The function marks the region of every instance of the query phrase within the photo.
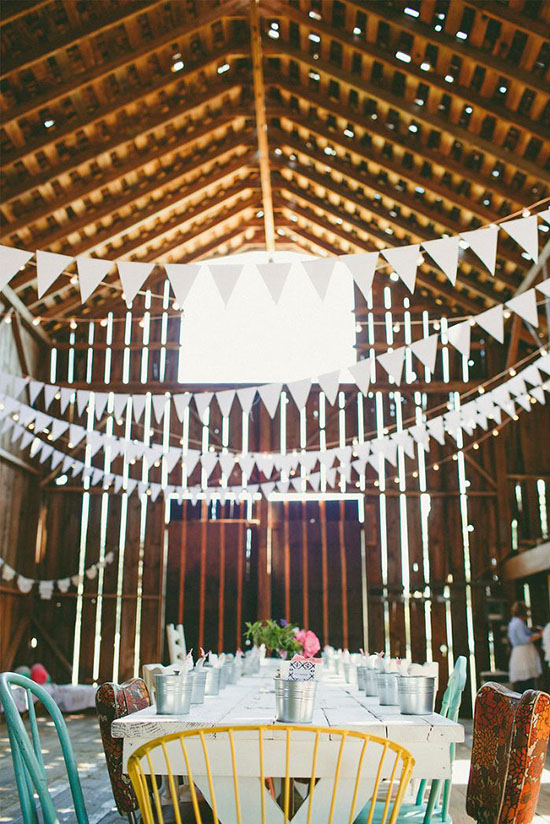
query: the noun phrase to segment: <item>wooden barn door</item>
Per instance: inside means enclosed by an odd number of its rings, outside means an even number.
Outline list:
[[[255,620],[257,613],[257,524],[244,518],[244,506],[233,505],[217,506],[216,518],[212,517],[212,508],[200,502],[195,505],[186,502],[172,505],[170,522],[166,592],[166,623],[183,623],[188,647],[198,651],[199,647],[217,652],[230,651],[243,646],[242,634],[245,620]]]

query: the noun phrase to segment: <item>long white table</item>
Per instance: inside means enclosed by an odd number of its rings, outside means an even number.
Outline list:
[[[450,744],[464,741],[464,730],[462,726],[435,713],[424,716],[401,716],[398,707],[383,707],[374,699],[342,682],[328,680],[319,682],[313,725],[365,732],[395,741],[409,750],[415,759],[414,778],[449,778],[451,773]],[[113,736],[123,738],[123,764],[126,769],[129,756],[144,743],[160,736],[190,729],[229,725],[264,725],[273,728],[264,734],[266,761],[271,747],[274,754],[284,745],[284,733],[279,729],[275,716],[275,700],[272,672],[259,676],[242,678],[238,684],[226,687],[219,696],[207,697],[203,705],[193,705],[189,714],[184,716],[161,716],[151,707],[115,721],[112,725]],[[320,746],[326,757],[326,793],[330,792],[331,765],[340,743],[326,735],[321,740]],[[219,809],[220,820],[230,822],[234,816],[232,796],[232,782],[220,756],[218,774],[227,784],[227,814]],[[185,765],[181,750],[174,747],[171,762],[175,774],[186,775]],[[340,777],[344,789],[342,815],[351,796],[354,778],[351,774]],[[258,797],[259,780],[247,777],[244,765],[244,776],[241,780],[249,792],[249,799]],[[258,804],[250,802],[245,824],[260,820]],[[271,810],[269,821],[279,822],[281,810],[264,791]],[[304,742],[304,760],[297,759],[298,768],[293,774],[298,778],[308,758]],[[319,805],[323,805],[323,775],[315,791]],[[197,776],[195,782],[208,799],[208,783]],[[160,758],[154,765],[157,775],[165,771]],[[365,781],[364,802],[369,798],[370,786]],[[300,809],[292,821],[300,824]],[[367,776],[374,778],[375,764],[371,775],[367,764]],[[349,786],[349,797],[345,793],[346,781]],[[250,768],[253,774],[255,764],[252,758]]]

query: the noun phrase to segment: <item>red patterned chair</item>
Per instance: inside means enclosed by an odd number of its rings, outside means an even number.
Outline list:
[[[466,812],[479,824],[529,824],[535,815],[550,731],[550,695],[529,689],[521,696],[496,683],[487,683],[479,691],[476,698],[474,718],[472,758],[467,794]]]
[[[134,813],[139,807],[128,775],[124,774],[122,768],[122,739],[113,738],[111,734],[111,725],[114,720],[150,706],[151,700],[145,682],[139,678],[134,678],[120,685],[108,682],[101,685],[98,689],[96,695],[96,706],[103,745],[116,806],[120,814],[128,817],[131,822],[135,820]]]

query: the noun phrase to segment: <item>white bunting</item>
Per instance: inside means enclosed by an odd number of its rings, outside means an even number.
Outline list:
[[[13,380],[14,389],[13,390],[13,397],[18,398],[21,394],[23,390],[28,384],[28,379],[24,377],[15,376]]]
[[[530,394],[540,403],[545,406],[546,400],[543,388],[540,385],[539,387],[535,387],[530,390]]]
[[[20,447],[23,451],[27,447],[33,438],[34,437],[32,433],[25,430],[23,433],[20,443]]]
[[[369,252],[364,253],[345,255],[338,257],[338,263],[342,264],[347,267],[352,276],[354,281],[365,298],[368,299],[371,291],[377,262],[379,256],[379,252]]]
[[[441,416],[437,417],[427,421],[427,429],[430,435],[436,439],[442,446],[445,442],[445,432],[443,420]]]
[[[189,404],[192,396],[190,392],[185,392],[185,393],[171,396],[176,410],[177,416],[180,422],[183,422],[184,415],[185,411]]]
[[[405,454],[412,459],[416,458],[414,441],[407,431],[403,431],[395,433],[392,437],[395,443],[404,450]]]
[[[534,386],[540,386],[542,382],[542,378],[540,373],[535,364],[532,364],[522,370],[521,375],[524,381]]]
[[[324,393],[328,402],[331,407],[335,403],[338,393],[340,382],[340,370],[322,374],[318,376],[318,382],[321,389]]]
[[[410,434],[418,444],[422,445],[425,451],[429,451],[429,438],[428,433],[424,425],[420,424],[416,424],[408,430]]]
[[[198,462],[201,453],[197,450],[189,450],[187,454],[184,457],[184,462],[186,470],[187,475],[188,479],[192,474]]]
[[[124,296],[127,305],[129,308],[147,278],[156,264],[152,263],[122,261],[118,261],[117,266],[120,279],[122,284]]]
[[[530,411],[531,405],[530,399],[528,395],[519,395],[515,397],[515,401],[527,411]]]
[[[539,326],[535,289],[530,289],[506,302],[506,306],[528,323],[535,327]]]
[[[245,387],[240,389],[236,392],[243,413],[248,415],[252,407],[255,398],[256,392],[256,387]]]
[[[258,392],[263,403],[270,417],[274,419],[279,403],[282,387],[282,383],[273,383],[271,384],[266,384],[258,388]]]
[[[164,458],[166,471],[168,475],[172,472],[177,464],[178,464],[182,457],[182,452],[181,448],[170,447],[167,453]]]
[[[275,488],[275,483],[273,482],[269,482],[261,485],[262,491],[265,497],[268,498]]]
[[[356,385],[362,393],[366,395],[368,393],[370,382],[371,364],[369,359],[365,359],[360,361],[356,364],[348,368]]]
[[[40,392],[44,388],[44,383],[40,381],[31,380],[29,383],[29,395],[31,404],[34,404]]]
[[[52,440],[56,440],[64,434],[69,428],[69,423],[65,421],[61,420],[53,419],[52,421],[50,433]]]
[[[504,318],[502,305],[498,305],[474,317],[476,322],[476,323],[498,341],[501,343],[504,341]]]
[[[288,492],[289,485],[289,481],[281,481],[281,480],[277,482],[277,488],[280,493],[285,494]]]
[[[226,479],[229,479],[233,471],[235,464],[235,459],[234,455],[228,453],[224,453],[219,456],[219,462],[221,469],[222,473],[226,476]]]
[[[225,305],[227,305],[239,279],[243,268],[240,264],[215,264],[208,267],[213,278],[220,295]]]
[[[77,390],[77,408],[79,416],[82,416],[84,412],[88,405],[90,397],[90,392],[86,390]]]
[[[402,346],[392,351],[389,351],[378,356],[377,360],[396,384],[399,385],[401,381],[404,361],[406,351],[406,347]]]
[[[542,219],[548,223],[550,224],[550,208],[547,209],[543,211],[542,211],[537,214],[537,217]]]
[[[455,285],[457,276],[459,247],[459,236],[444,238],[423,242],[422,247],[427,252],[437,265],[445,274],[453,285]]]
[[[326,258],[307,261],[302,261],[302,265],[311,281],[321,300],[325,299],[336,262],[336,258]]]
[[[216,399],[221,412],[223,417],[229,417],[236,393],[232,388],[231,390],[227,390],[221,391],[216,392]]]
[[[438,342],[439,338],[438,334],[433,334],[426,338],[422,338],[412,343],[409,348],[413,353],[430,372],[434,373],[438,347]]]
[[[130,396],[127,394],[114,394],[114,414],[116,419],[121,420],[125,410]]]
[[[203,422],[206,410],[209,408],[212,399],[215,393],[209,392],[202,392],[194,395],[195,404],[200,421]]]
[[[299,460],[300,464],[307,474],[311,473],[313,469],[319,458],[319,453],[315,451],[305,451],[305,450],[300,453]]]
[[[266,264],[257,264],[257,268],[263,281],[267,288],[274,302],[278,303],[290,272],[292,263],[268,263]]]
[[[201,455],[201,465],[207,479],[209,478],[218,462],[218,456],[214,453],[205,453]]]
[[[61,413],[64,413],[73,395],[74,390],[64,387],[60,389],[60,407]]]
[[[37,285],[38,297],[41,298],[63,271],[67,267],[73,262],[74,258],[66,255],[41,251],[37,251],[36,255],[37,269]]]
[[[201,264],[163,264],[174,294],[176,302],[180,308],[184,306],[186,300],[195,282],[201,268]]]
[[[56,450],[55,449],[51,459],[50,465],[52,470],[56,469],[56,467],[60,464],[64,457],[63,453],[60,452]]]
[[[156,421],[159,423],[163,420],[165,410],[168,397],[170,397],[165,394],[161,395],[152,395],[152,404],[155,417]]]
[[[103,392],[94,392],[94,402],[95,416],[98,421],[103,415],[108,402],[109,393]]]
[[[411,293],[415,291],[416,274],[419,256],[420,244],[415,244],[406,246],[382,250],[382,254],[390,264]]]
[[[11,247],[0,245],[0,292],[4,288],[20,269],[22,269],[32,256],[33,253]]]
[[[273,456],[269,454],[263,453],[256,453],[256,464],[259,470],[263,473],[266,478],[270,477],[273,471],[274,463]]]
[[[136,423],[139,423],[143,415],[145,409],[146,399],[146,395],[141,394],[132,396],[132,407],[133,417]]]
[[[501,224],[501,228],[507,232],[512,239],[517,242],[536,264],[538,260],[538,224],[536,215],[526,217],[507,221]]]
[[[31,591],[35,582],[34,579],[28,578],[18,574],[17,580],[17,584],[18,588],[22,593],[27,594]]]
[[[498,229],[495,225],[489,227],[461,233],[461,237],[466,241],[472,250],[487,268],[493,276],[495,271],[497,247]]]
[[[60,387],[52,385],[46,384],[44,386],[44,395],[45,405],[46,411],[53,401]]]
[[[538,289],[541,293],[547,297],[550,297],[550,278],[549,278],[536,285],[536,289]]]
[[[79,284],[82,303],[85,303],[93,293],[113,266],[112,261],[100,259],[81,257],[77,257],[76,261],[79,280]]]
[[[311,388],[312,380],[309,378],[293,382],[287,384],[290,393],[299,411],[305,408]]]
[[[251,475],[254,468],[255,463],[255,459],[254,455],[248,454],[240,454],[239,457],[239,464],[242,472],[244,476],[248,479]]]
[[[156,483],[151,483],[150,487],[151,495],[151,499],[153,502],[157,500],[162,489],[161,485]]]
[[[463,322],[448,328],[447,335],[449,341],[460,353],[466,357],[469,357],[470,351],[471,327],[469,320]]]

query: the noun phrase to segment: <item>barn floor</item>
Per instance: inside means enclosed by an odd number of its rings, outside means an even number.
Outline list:
[[[65,716],[78,765],[91,824],[121,824],[122,820],[115,809],[105,764],[97,722],[92,712]],[[0,824],[20,824],[21,820],[11,760],[6,725],[2,722],[0,726]],[[57,750],[50,725],[43,735],[43,742],[48,754],[47,759],[50,784],[57,796],[56,804],[61,813],[61,821],[74,821],[70,807],[70,800],[64,768],[60,754]],[[468,774],[471,740],[471,721],[465,721],[467,734],[465,744],[458,747],[455,765],[455,781],[451,803],[451,813],[454,824],[467,824],[473,820],[465,814],[465,797]],[[543,777],[537,815],[533,824],[550,824],[550,756]]]

